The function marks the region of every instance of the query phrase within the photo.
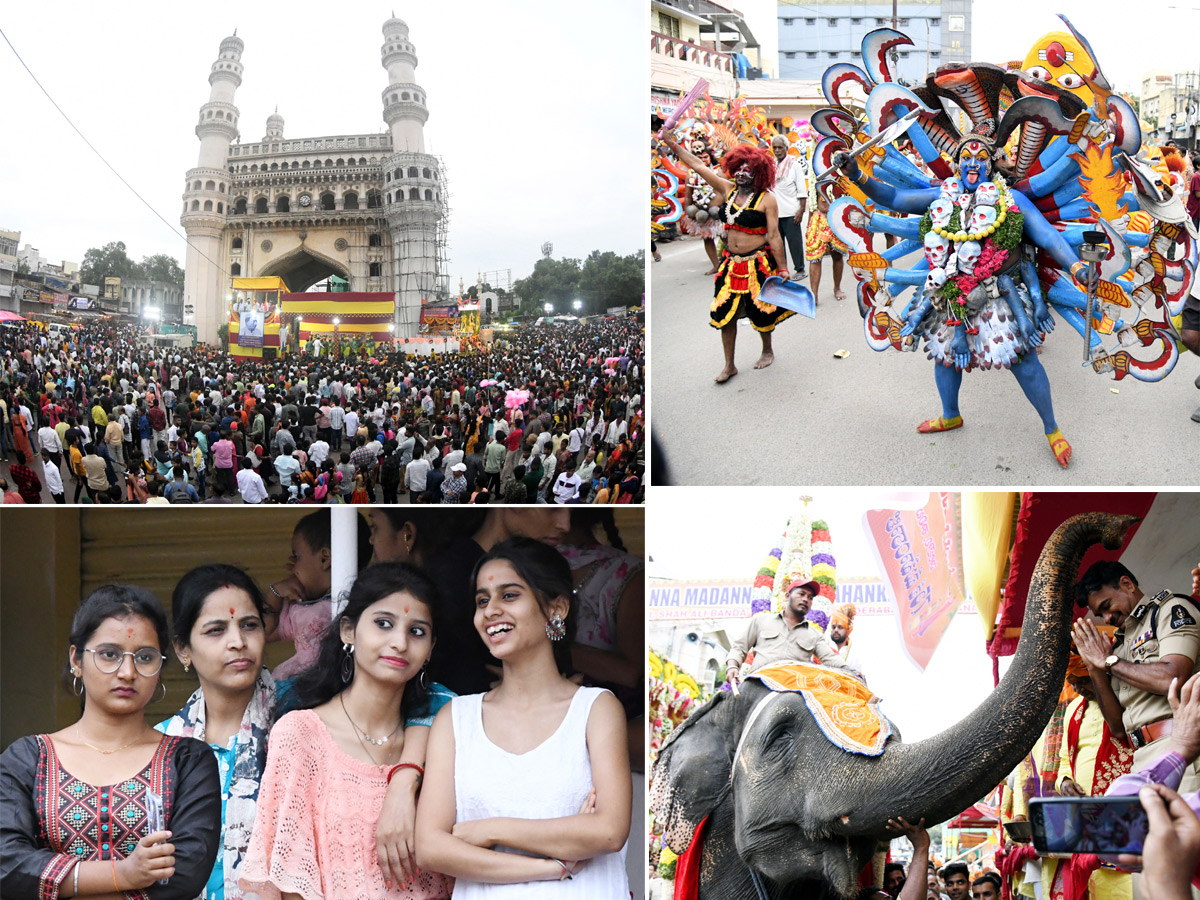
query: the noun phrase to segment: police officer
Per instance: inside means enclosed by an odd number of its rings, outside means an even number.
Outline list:
[[[1141,770],[1165,751],[1172,728],[1172,711],[1166,696],[1174,678],[1181,687],[1196,670],[1200,649],[1200,609],[1196,600],[1163,589],[1149,596],[1140,589],[1136,577],[1124,566],[1116,561],[1101,561],[1090,567],[1076,586],[1076,606],[1086,606],[1094,615],[1117,628],[1113,641],[1108,643],[1088,616],[1075,621],[1075,642],[1092,679],[1098,701],[1114,739],[1128,738],[1134,746],[1133,772]],[[1186,793],[1200,788],[1200,764],[1194,762],[1186,770],[1180,790]]]
[[[789,586],[785,607],[778,613],[763,612],[753,616],[743,637],[733,642],[726,662],[727,676],[731,683],[737,683],[747,674],[774,663],[791,660],[809,662],[815,653],[822,664],[833,668],[848,669],[847,664],[835,651],[823,635],[806,620],[813,600],[819,593],[820,585],[814,581]],[[754,660],[748,666],[745,661],[752,655]]]

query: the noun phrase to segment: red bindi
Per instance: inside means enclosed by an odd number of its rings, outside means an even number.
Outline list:
[[[409,613],[409,608],[410,607],[406,606],[404,608],[404,613],[407,614]]]
[[[229,610],[231,618],[235,617],[235,608],[231,607]]]
[[[488,576],[488,580],[489,582],[493,582],[494,580],[494,576]]]
[[[128,630],[127,628],[127,637],[132,637],[134,632],[133,628],[129,628]]]

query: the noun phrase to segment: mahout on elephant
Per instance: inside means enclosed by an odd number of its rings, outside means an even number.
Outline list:
[[[1074,608],[1074,586],[1085,551],[1097,542],[1115,550],[1136,517],[1087,512],[1062,523],[1044,546],[1032,577],[1019,647],[1005,676],[987,700],[957,725],[918,743],[904,744],[895,728],[877,757],[848,752],[828,740],[800,693],[773,691],[758,680],[748,680],[739,693],[721,692],[677,728],[659,753],[653,772],[651,803],[668,847],[680,854],[698,839],[698,900],[749,900],[799,898],[839,900],[855,895],[859,873],[886,840],[889,817],[936,823],[947,820],[986,795],[1029,753],[1050,717],[1066,673]]]

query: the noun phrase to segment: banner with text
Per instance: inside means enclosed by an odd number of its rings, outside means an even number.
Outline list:
[[[962,557],[960,497],[947,492],[933,492],[924,507],[909,509],[889,509],[869,510],[864,513],[863,522],[868,541],[885,576],[884,582],[895,604],[903,648],[912,662],[924,671],[951,620],[965,598]]]
[[[652,621],[727,619],[744,619],[751,615],[751,582],[741,579],[718,579],[690,581],[650,578],[649,617]],[[857,616],[892,616],[896,609],[890,592],[880,577],[849,577],[839,579],[835,605],[849,603],[855,605]],[[974,604],[968,599],[959,608],[960,613],[975,614]]]

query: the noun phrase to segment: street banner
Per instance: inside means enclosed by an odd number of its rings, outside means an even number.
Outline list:
[[[652,621],[706,620],[713,619],[745,619],[751,615],[752,583],[746,578],[689,580],[651,578],[648,617]],[[890,591],[878,576],[839,576],[835,605],[852,604],[858,617],[894,616],[895,607]],[[976,614],[975,605],[968,599],[959,608],[959,614]]]
[[[264,313],[261,309],[249,309],[240,313],[240,319],[238,333],[238,342],[241,347],[262,347],[264,330]]]
[[[923,506],[905,509],[879,509],[865,511],[863,518],[864,531],[884,578],[884,584],[896,608],[902,646],[907,656],[920,670],[924,671],[954,615],[965,598],[961,534],[961,514],[957,495],[947,492],[931,493]]]

